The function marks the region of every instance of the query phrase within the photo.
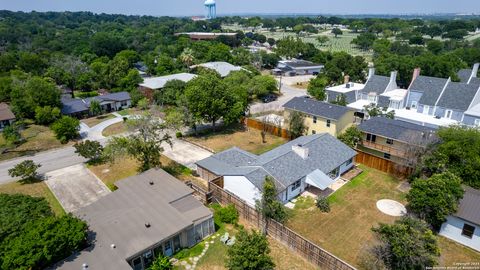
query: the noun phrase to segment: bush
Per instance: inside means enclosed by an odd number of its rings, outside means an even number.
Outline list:
[[[44,107],[37,107],[35,110],[35,122],[40,125],[47,125],[52,123],[61,117],[60,109],[56,107],[46,106]]]
[[[222,206],[218,205],[212,206],[214,209],[214,213],[217,219],[224,223],[232,224],[236,224],[237,223],[239,218],[239,214],[237,210],[233,204],[230,204],[224,207],[220,207]]]
[[[2,134],[2,135],[5,140],[8,145],[19,143],[22,139],[21,135],[16,124],[12,125],[10,125],[4,128]]]
[[[54,123],[52,124],[51,128],[54,132],[56,134],[56,138],[60,140],[62,143],[66,143],[70,140],[77,138],[79,135],[79,128],[80,122],[78,119],[67,116],[64,116],[58,120]]]
[[[148,269],[149,270],[168,270],[173,269],[173,266],[168,257],[164,256],[158,256],[153,263]]]
[[[179,130],[177,133],[176,131],[176,138],[180,138],[184,136],[183,135]]]
[[[317,200],[316,201],[316,206],[323,212],[330,212],[330,205],[328,199],[326,197],[318,196]]]

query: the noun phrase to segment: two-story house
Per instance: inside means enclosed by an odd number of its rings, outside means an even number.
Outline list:
[[[307,133],[311,134],[322,133],[326,132],[336,137],[343,132],[349,127],[352,126],[355,120],[354,112],[355,111],[347,107],[333,104],[304,97],[295,97],[283,105],[285,109],[284,118],[288,120],[291,112],[296,111],[301,113],[305,116],[304,120],[304,124],[307,129]]]
[[[430,143],[436,139],[435,130],[427,127],[403,121],[380,117],[374,117],[361,123],[358,127],[362,134],[362,142],[356,146],[359,151],[359,155],[357,161],[364,163],[369,166],[375,163],[382,163],[386,165],[382,168],[377,168],[387,172],[400,171],[404,168],[412,167],[416,157]],[[398,168],[393,168],[396,164]]]

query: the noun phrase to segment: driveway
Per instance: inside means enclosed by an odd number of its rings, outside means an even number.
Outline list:
[[[82,123],[80,125],[80,134],[83,139],[94,140],[100,140],[105,138],[102,134],[103,130],[111,125],[124,121],[122,116],[115,112],[111,114],[115,116],[115,118],[109,119],[98,124],[90,128],[86,124]]]
[[[212,155],[213,153],[205,149],[191,143],[182,140],[176,139],[171,140],[173,144],[173,148],[168,145],[164,145],[164,151],[162,154],[175,161],[191,169],[196,169],[195,161],[196,162]]]
[[[286,83],[282,82],[281,92],[282,94],[277,100],[269,103],[260,103],[262,102],[255,103],[250,106],[250,113],[253,114],[272,111],[283,111],[283,105],[287,102],[294,97],[303,96],[307,95],[306,90],[292,87],[287,85]]]
[[[82,164],[80,164],[49,172],[45,174],[46,178],[45,182],[65,210],[67,212],[71,213],[96,201],[100,198],[110,193],[110,190]]]

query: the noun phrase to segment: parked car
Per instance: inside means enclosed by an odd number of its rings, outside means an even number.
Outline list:
[[[262,101],[265,103],[269,103],[273,101],[277,100],[278,97],[276,95],[272,94],[269,94],[265,96],[262,99]]]

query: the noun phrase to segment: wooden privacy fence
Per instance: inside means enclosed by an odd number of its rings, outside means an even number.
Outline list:
[[[413,168],[408,167],[397,164],[392,161],[381,158],[364,152],[356,148],[357,154],[355,158],[355,162],[360,163],[372,168],[388,173],[398,176],[408,176],[413,172]]]
[[[243,121],[246,125],[247,127],[256,129],[262,131],[264,131],[273,135],[288,139],[290,139],[290,135],[288,131],[288,130],[282,128],[274,125],[270,123],[266,123],[256,119],[250,118],[244,118]]]
[[[209,183],[209,190],[211,194],[211,199],[221,204],[233,204],[238,211],[240,216],[260,229],[265,229],[268,235],[287,246],[315,265],[319,266],[321,269],[336,270],[354,270],[355,268],[327,251],[321,248],[309,240],[300,235],[286,226],[272,219],[263,219],[259,212],[235,195],[227,191],[216,185],[215,180]]]

